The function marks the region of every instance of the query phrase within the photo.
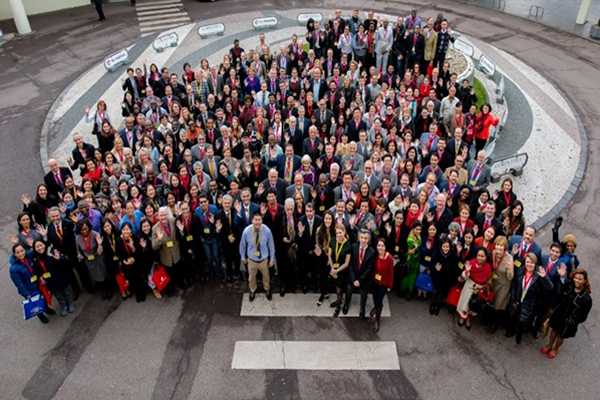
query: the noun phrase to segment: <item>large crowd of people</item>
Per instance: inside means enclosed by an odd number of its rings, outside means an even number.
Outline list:
[[[39,293],[46,299],[48,314],[73,312],[82,287],[107,299],[116,294],[143,302],[150,293],[159,298],[211,280],[226,285],[248,285],[250,302],[255,300],[260,283],[269,302],[275,287],[281,296],[296,291],[320,293],[317,306],[331,306],[333,316],[348,313],[353,293],[360,295],[359,318],[370,319],[377,332],[386,293],[427,301],[431,315],[438,315],[442,307],[454,311],[459,325],[470,329],[474,315],[492,332],[502,328],[519,343],[524,333],[549,333],[549,342],[541,351],[553,359],[565,338],[572,337],[591,309],[590,282],[576,255],[576,238],[570,234],[559,240],[560,219],[555,222],[553,243],[540,247],[510,178],[504,178],[498,191],[489,191],[490,173],[484,149],[492,127],[499,123],[489,104],[480,106],[468,79],[460,83],[445,57],[454,37],[446,19],[420,17],[415,11],[394,21],[356,10],[346,19],[338,9],[329,21],[308,20],[305,36],[292,35],[290,42],[274,50],[261,32],[256,47],[243,49],[237,40],[218,66],[204,59],[177,72],[154,64],[128,68],[121,105],[99,101],[94,110],[85,109],[97,143],[86,143],[81,134],[74,134],[74,148],[63,166],[55,159],[48,160],[48,172],[32,197],[24,194],[10,261],[10,275],[23,298]],[[107,107],[120,107],[123,121],[111,121]],[[366,311],[367,296],[373,295],[374,309]],[[39,314],[40,321],[48,323],[47,314]]]

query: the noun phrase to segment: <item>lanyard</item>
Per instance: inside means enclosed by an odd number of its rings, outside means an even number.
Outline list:
[[[527,276],[527,273],[524,277],[523,280],[523,290],[521,298],[521,300],[522,302],[525,296],[532,282],[533,278],[533,272],[531,275]]]
[[[339,257],[343,248],[343,247],[346,242],[346,240],[345,240],[341,242],[336,242],[335,253],[335,261],[338,262],[339,262]]]

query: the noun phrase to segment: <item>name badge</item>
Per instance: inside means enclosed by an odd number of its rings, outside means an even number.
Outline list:
[[[514,260],[514,266],[518,268],[520,268],[522,264],[521,261],[517,260]]]
[[[459,261],[458,266],[460,269],[464,269],[464,263],[460,262]]]
[[[205,233],[203,234],[208,234],[210,233],[210,229],[208,228],[204,228],[203,232]]]
[[[394,249],[395,252],[399,252],[400,248],[399,250],[399,246],[395,246]]]
[[[431,257],[429,256],[425,256],[424,259],[426,262],[430,262],[431,261]]]
[[[193,240],[193,236],[191,235],[187,235],[186,237],[186,241],[189,242],[191,242]]]
[[[338,269],[339,268],[339,264],[336,263],[335,265],[334,263],[332,267],[335,269]]]
[[[232,244],[235,240],[235,236],[233,234],[229,234],[231,235],[228,235],[228,239]]]
[[[113,261],[118,261],[119,260],[118,256],[113,256]]]
[[[45,279],[49,279],[51,277],[51,273],[50,272],[46,272],[41,276]]]
[[[492,276],[494,280],[498,279],[498,275],[495,273],[494,272]]]
[[[325,210],[325,206],[323,205],[322,204],[319,208],[320,211],[324,211]]]
[[[30,282],[33,283],[37,282],[38,278],[36,275],[32,275],[30,279]]]
[[[254,187],[258,187],[259,184],[258,181],[255,181],[254,183]]]
[[[382,278],[380,274],[375,274],[375,280],[377,281],[381,281]]]
[[[257,257],[260,257],[260,251],[255,251],[254,255]]]
[[[166,247],[168,248],[172,248],[174,246],[173,241],[170,241],[170,240],[166,242]]]
[[[88,261],[94,261],[95,259],[95,255],[88,255],[87,258]]]

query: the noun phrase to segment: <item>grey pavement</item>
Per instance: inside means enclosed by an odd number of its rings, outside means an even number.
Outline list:
[[[386,318],[378,335],[371,333],[363,322],[355,319],[239,317],[241,291],[215,287],[191,289],[181,297],[137,304],[131,300],[106,302],[85,295],[78,303],[78,314],[66,319],[55,318],[48,326],[20,320],[19,300],[9,280],[4,260],[0,269],[0,399],[100,399],[115,398],[138,399],[309,399],[332,398],[355,399],[568,399],[598,400],[600,361],[600,316],[596,306],[576,338],[567,342],[559,357],[549,362],[536,351],[541,342],[527,338],[520,347],[499,334],[492,337],[475,325],[471,332],[458,328],[449,316],[430,317],[425,304],[391,298],[392,318]],[[0,125],[2,129],[1,168],[3,189],[0,195],[0,233],[12,232],[20,193],[32,190],[43,172],[39,161],[39,131],[53,100],[73,80],[106,55],[134,41],[139,33],[133,10],[122,4],[106,6],[108,21],[104,24],[95,23],[93,11],[88,7],[31,19],[35,34],[12,41],[0,48]],[[584,179],[572,202],[564,210],[565,221],[562,231],[576,233],[581,263],[591,270],[592,287],[600,288],[600,275],[596,273],[594,260],[600,259],[597,222],[600,217],[599,161],[593,157],[600,152],[600,104],[596,98],[600,87],[600,47],[588,40],[519,18],[459,2],[444,0],[433,2],[344,2],[346,9],[356,4],[393,11],[418,7],[420,14],[435,15],[442,11],[458,30],[479,39],[495,35],[494,45],[524,61],[549,80],[564,94],[578,115],[587,134],[588,163]],[[395,371],[357,371],[231,370],[231,359],[235,340],[395,340],[402,369]],[[290,7],[337,7],[334,1],[242,1],[226,0],[211,4],[186,0],[186,9],[194,21],[256,9],[281,11]],[[548,228],[541,232],[540,243],[549,244]],[[6,261],[7,245],[3,245],[0,257]]]

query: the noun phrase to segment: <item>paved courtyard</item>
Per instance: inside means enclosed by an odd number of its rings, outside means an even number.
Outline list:
[[[48,399],[334,399],[597,399],[600,392],[600,315],[595,307],[575,339],[567,341],[559,357],[551,362],[537,352],[541,342],[527,337],[519,347],[499,333],[492,336],[476,324],[470,332],[457,326],[452,316],[444,312],[435,318],[427,312],[428,304],[389,296],[379,333],[374,334],[366,322],[356,318],[356,303],[347,318],[332,319],[327,302],[318,309],[313,296],[291,293],[268,304],[261,293],[251,304],[241,288],[211,284],[186,290],[182,296],[138,303],[82,295],[75,315],[64,319],[55,318],[47,326],[21,319],[19,301],[9,279],[5,261],[10,250],[5,239],[0,247],[0,398],[37,400]],[[509,119],[495,150],[502,155],[524,150],[531,156],[525,174],[516,180],[516,192],[524,194],[528,221],[542,224],[559,212],[566,218],[562,231],[577,234],[580,262],[591,271],[592,288],[600,288],[600,277],[594,266],[599,257],[597,221],[600,215],[598,168],[600,109],[597,94],[600,87],[600,45],[526,20],[448,0],[423,3],[399,1],[271,1],[167,2],[173,15],[158,23],[147,22],[166,8],[147,0],[135,9],[119,3],[106,6],[107,23],[97,23],[92,9],[78,9],[30,19],[35,33],[0,46],[0,126],[2,133],[0,160],[3,189],[0,193],[0,227],[3,237],[14,231],[20,193],[30,192],[39,181],[47,157],[64,159],[74,131],[88,132],[90,126],[82,119],[83,109],[99,100],[121,97],[120,73],[106,73],[101,65],[105,56],[128,45],[134,63],[159,61],[180,72],[184,61],[208,57],[212,63],[220,60],[236,37],[247,47],[257,40],[249,22],[256,17],[278,15],[279,29],[266,32],[270,43],[282,42],[304,29],[293,19],[299,12],[320,10],[328,16],[335,7],[371,9],[386,15],[405,15],[415,6],[421,15],[443,15],[482,52],[491,56],[513,86],[521,103],[508,102]],[[151,48],[153,33],[174,28],[182,39],[179,46],[157,54]],[[203,24],[226,23],[225,36],[200,40],[192,23]],[[549,226],[543,228],[539,243],[550,243]]]

